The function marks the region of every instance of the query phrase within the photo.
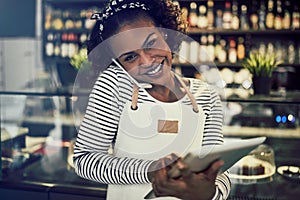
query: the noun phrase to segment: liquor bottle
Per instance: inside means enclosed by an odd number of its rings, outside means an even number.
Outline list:
[[[227,59],[226,45],[226,41],[223,39],[220,40],[220,45],[221,47],[218,54],[218,61],[221,63],[225,63]]]
[[[291,5],[290,1],[286,0],[285,3],[284,8],[283,21],[282,19],[283,28],[286,29],[290,29],[291,27],[291,15],[290,11]]]
[[[299,10],[297,5],[295,5],[294,8],[292,15],[292,29],[299,29],[300,27],[300,15]]]
[[[189,47],[190,47],[189,54],[189,62],[192,63],[197,63],[198,61],[199,55],[198,57],[199,53],[198,54],[199,50],[199,44],[198,42],[193,40],[193,41],[190,42]]]
[[[273,12],[274,4],[273,0],[268,0],[268,9],[266,17],[266,27],[269,29],[273,29],[274,27],[274,14]]]
[[[60,51],[61,55],[59,55],[63,58],[67,57],[68,55],[68,33],[63,33],[61,37],[61,44]]]
[[[265,30],[266,26],[265,28],[266,14],[266,10],[265,1],[263,0],[261,0],[260,4],[259,13],[259,21],[258,23],[259,29],[264,30]]]
[[[229,42],[228,57],[229,62],[232,63],[236,63],[237,59],[237,54],[236,45],[236,41],[234,39],[230,39]]]
[[[288,45],[288,51],[287,62],[290,64],[294,64],[296,60],[295,58],[296,56],[296,50],[294,45],[292,41],[290,41]]]
[[[223,29],[230,29],[231,27],[232,14],[231,11],[231,3],[228,1],[226,1],[225,4],[225,8],[222,19],[223,25],[222,24]]]
[[[215,38],[215,42],[214,55],[215,59],[218,59],[218,56],[221,49],[222,48],[220,44],[221,37],[218,35],[216,35]]]
[[[244,39],[243,37],[239,37],[238,39],[237,52],[237,57],[239,61],[243,60],[245,57],[245,48],[246,50],[244,43]]]
[[[223,11],[220,9],[219,8],[216,12],[217,16],[216,14],[215,24],[217,29],[222,29],[222,21]]]
[[[208,42],[207,48],[208,60],[208,61],[213,62],[215,59],[215,53],[214,40],[214,36],[211,34],[209,34],[207,38]]]
[[[191,2],[190,4],[189,19],[188,18],[189,22],[189,25],[192,27],[196,27],[197,25],[198,18],[197,11],[197,4],[195,2]]]
[[[213,29],[214,25],[214,4],[213,0],[208,0],[207,5],[207,19],[208,29]]]
[[[249,28],[248,18],[247,13],[247,6],[245,5],[241,5],[241,13],[240,20],[241,24],[239,25],[241,25],[241,29],[246,30],[250,29]]]
[[[189,42],[188,42],[184,40],[183,42],[182,40],[180,51],[179,49],[178,58],[178,62],[181,63],[186,63],[189,57],[189,51],[190,47],[189,46]]]
[[[251,26],[253,30],[257,30],[258,28],[258,19],[259,21],[257,10],[258,10],[257,1],[255,0],[253,0],[251,6],[250,16]]]
[[[206,35],[202,35],[200,38],[199,56],[199,61],[202,62],[207,62],[208,60],[207,45],[207,37]]]
[[[199,8],[199,14],[197,22],[197,26],[200,28],[205,29],[203,28],[207,28],[208,24],[207,15],[207,9],[205,5],[200,5]]]
[[[238,30],[239,28],[240,22],[238,14],[238,4],[236,0],[234,0],[232,3],[232,15],[231,28],[235,30]]]
[[[279,0],[277,0],[276,5],[276,14],[274,20],[274,29],[279,30],[281,30],[283,26],[282,21],[283,17],[282,12],[282,8],[281,1]]]
[[[53,41],[54,43],[53,38],[53,34],[51,33],[50,32],[47,36],[47,41],[45,47],[45,52],[46,56],[51,57],[54,55],[54,46]]]

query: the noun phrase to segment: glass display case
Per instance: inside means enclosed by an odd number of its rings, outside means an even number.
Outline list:
[[[62,92],[55,91],[43,92],[31,91],[11,92],[3,91],[0,98],[1,106],[1,164],[2,168],[1,173],[0,189],[1,199],[14,199],[34,197],[36,199],[105,199],[106,185],[86,180],[81,178],[75,174],[72,160],[74,140],[76,136],[77,132],[71,109],[71,102],[75,97],[69,92]]]
[[[18,91],[14,92],[4,91],[0,92],[1,110],[1,169],[0,193],[1,199],[7,199],[23,197],[32,197],[42,199],[105,199],[106,191],[106,185],[86,180],[81,178],[75,174],[71,159],[74,141],[77,133],[78,121],[82,113],[73,111],[72,105],[80,98],[80,94],[74,94],[68,91],[50,90],[52,91]],[[273,96],[266,97],[260,96],[251,96],[245,99],[233,96],[223,100],[225,113],[224,130],[225,138],[246,138],[258,136],[267,136],[266,144],[272,149],[276,168],[284,166],[300,166],[300,159],[298,153],[298,145],[300,138],[299,124],[300,98],[299,92],[289,92],[285,97]],[[252,197],[256,199],[271,197],[276,199],[290,197],[294,195],[299,195],[299,185],[291,179],[281,175],[277,171],[266,181],[239,182],[232,185],[231,199],[238,199],[238,197]],[[298,188],[292,191],[287,187]],[[276,190],[277,187],[284,187],[280,190]],[[82,95],[88,95],[84,91]],[[273,191],[271,195],[268,191]]]

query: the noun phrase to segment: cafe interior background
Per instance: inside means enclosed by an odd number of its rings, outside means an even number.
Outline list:
[[[224,107],[225,115],[223,132],[226,139],[249,138],[263,136],[267,137],[266,141],[240,160],[230,168],[232,187],[229,199],[300,199],[300,156],[299,151],[300,131],[299,127],[300,89],[300,4],[298,0],[179,0],[178,2],[191,26],[187,34],[194,40],[182,42],[182,49],[174,58],[174,71],[188,77],[195,77],[208,82],[219,91]],[[0,0],[0,75],[1,147],[0,196],[1,200],[22,198],[27,199],[105,199],[106,185],[82,179],[75,174],[72,159],[72,149],[90,85],[76,77],[85,63],[86,42],[94,22],[89,19],[91,13],[100,9],[106,1],[102,0]],[[271,78],[258,87],[269,85],[270,90],[256,91],[254,87],[254,77],[244,66],[244,61],[257,51],[261,55],[274,55],[279,64],[272,73]]]

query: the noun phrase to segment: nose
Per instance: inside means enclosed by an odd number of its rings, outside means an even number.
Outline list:
[[[151,66],[153,63],[155,58],[154,57],[151,52],[152,51],[150,51],[147,49],[142,49],[140,53],[140,65],[143,66],[148,67],[146,66]]]

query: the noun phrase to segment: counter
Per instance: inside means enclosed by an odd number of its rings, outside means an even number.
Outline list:
[[[4,174],[3,179],[0,183],[0,200],[13,199],[27,199],[31,198],[42,200],[47,200],[51,199],[60,200],[60,199],[67,200],[69,199],[74,200],[87,200],[105,199],[106,195],[106,185],[83,179],[77,176],[72,168],[67,164],[67,148],[61,148],[60,150],[42,157],[36,161],[6,176]],[[271,178],[271,180],[266,182],[260,182],[249,184],[238,184],[233,182],[231,193],[229,199],[238,200],[250,199],[265,200],[278,199],[282,200],[287,199],[295,199],[295,197],[300,197],[300,181],[297,181],[286,178],[276,173]],[[276,166],[285,165],[296,165],[300,166],[300,161],[298,153],[295,151],[291,151],[287,148],[287,145],[281,146],[283,144],[289,143],[289,148],[293,148],[297,149],[299,141],[294,139],[291,141],[285,141],[282,139],[275,140],[268,138],[267,144],[275,144],[282,147],[285,152],[290,156],[287,156],[280,154],[275,158]],[[278,150],[275,148],[275,156]]]

